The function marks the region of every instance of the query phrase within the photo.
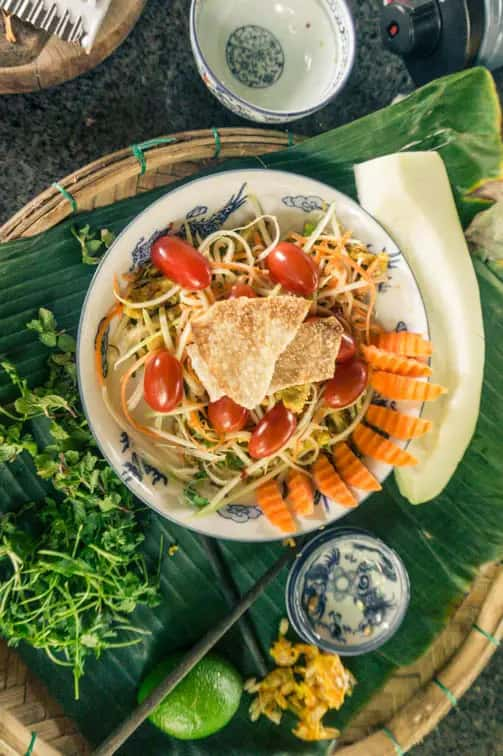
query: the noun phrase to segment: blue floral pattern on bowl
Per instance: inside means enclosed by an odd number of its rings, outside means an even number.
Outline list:
[[[225,519],[231,520],[238,524],[246,524],[251,520],[255,520],[263,516],[263,514],[259,507],[250,505],[231,504],[224,507],[218,511],[218,514]]]
[[[198,235],[202,239],[221,228],[232,214],[244,205],[248,199],[246,192],[246,183],[243,183],[238,191],[230,196],[227,202],[218,210],[207,217],[208,207],[204,205],[197,205],[186,213],[186,221],[191,233],[194,237]],[[187,235],[183,224],[176,230],[171,223],[169,226],[163,229],[158,229],[147,238],[141,237],[132,251],[132,262],[130,270],[135,270],[142,266],[150,259],[151,247],[158,237],[169,232],[176,233],[184,237]]]
[[[325,208],[327,203],[320,197],[315,195],[308,196],[300,195],[293,196],[290,195],[282,197],[282,202],[285,206],[301,210],[307,214],[316,210],[322,211]]]
[[[124,431],[120,433],[120,442],[122,454],[127,457],[122,466],[122,476],[125,483],[127,483],[133,479],[140,482],[147,478],[153,487],[160,483],[165,486],[169,485],[167,476],[154,466],[149,463],[141,457],[134,450],[132,441],[127,433]]]
[[[401,559],[387,545],[367,532],[345,528],[339,528],[317,536],[305,547],[289,575],[287,587],[287,608],[293,626],[304,639],[329,651],[347,655],[356,655],[378,648],[395,633],[402,621],[408,606],[410,591],[407,573]]]

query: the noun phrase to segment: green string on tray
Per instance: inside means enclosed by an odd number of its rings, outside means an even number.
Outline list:
[[[72,212],[76,214],[78,207],[77,202],[70,192],[69,192],[58,182],[53,182],[52,187],[58,190],[63,197],[69,202],[72,208]]]
[[[138,161],[140,165],[140,175],[144,175],[147,167],[144,151],[153,147],[160,146],[160,145],[172,143],[177,141],[175,137],[159,137],[142,142],[131,146],[131,149],[134,156]]]
[[[215,159],[216,159],[220,156],[222,144],[221,146],[221,139],[217,128],[216,127],[212,127],[211,131],[212,131],[214,137],[215,143],[215,151],[213,157]]]
[[[391,740],[395,748],[397,756],[405,756],[405,753],[397,740],[392,732],[387,728],[383,726],[382,730],[387,737]]]
[[[27,750],[25,754],[25,756],[32,756],[33,751],[35,743],[37,737],[37,733],[32,731],[31,734],[31,739]]]
[[[290,147],[294,146],[295,142],[294,141],[294,135],[288,129],[287,131],[287,146]]]
[[[475,622],[472,626],[474,630],[475,630],[484,636],[488,640],[497,648],[501,645],[500,641],[493,635],[479,626]]]
[[[433,678],[433,681],[446,696],[453,707],[457,707],[458,701],[456,697],[449,688],[442,683],[438,678]]]

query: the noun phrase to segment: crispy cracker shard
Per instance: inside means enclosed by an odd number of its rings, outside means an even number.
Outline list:
[[[241,406],[252,409],[262,402],[269,390],[277,360],[296,335],[309,310],[310,302],[301,298],[288,296],[251,299],[244,297],[217,302],[200,318],[192,323],[194,346],[189,351],[194,369],[213,400],[222,395],[228,396]]]
[[[281,354],[277,360],[269,393],[274,393],[286,388],[327,380],[333,377],[335,369],[335,361],[339,350],[343,328],[339,321],[334,317],[313,319],[302,324],[295,337]]]

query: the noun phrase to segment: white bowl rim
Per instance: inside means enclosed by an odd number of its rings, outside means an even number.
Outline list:
[[[199,43],[199,35],[197,31],[196,16],[196,4],[205,0],[191,0],[191,4],[189,20],[190,28],[190,38],[194,54],[200,58],[213,81],[229,97],[250,110],[268,116],[276,116],[291,120],[309,115],[325,107],[344,87],[353,69],[356,55],[356,35],[354,21],[346,0],[336,0],[343,8],[347,17],[347,27],[349,42],[349,50],[347,67],[342,77],[329,96],[308,108],[294,111],[265,109],[241,97],[228,88],[214,72],[203,53],[202,49]]]
[[[76,340],[76,361],[77,383],[81,404],[91,433],[101,454],[114,472],[127,487],[100,441],[95,430],[93,421],[89,412],[82,387],[80,364],[80,352],[84,315],[87,309],[94,284],[106,260],[112,252],[116,242],[125,235],[141,216],[155,206],[166,200],[168,196],[183,190],[195,183],[209,179],[214,175],[229,174],[244,174],[257,171],[272,172],[286,176],[294,176],[316,182],[344,195],[350,203],[357,207],[361,213],[371,219],[374,224],[378,225],[397,247],[401,249],[389,232],[366,210],[352,197],[318,179],[313,179],[300,173],[272,168],[239,168],[223,171],[218,171],[205,175],[195,177],[168,191],[145,207],[130,220],[117,236],[112,244],[102,257],[89,284],[82,304]],[[140,501],[147,507],[176,526],[207,537],[213,537],[221,540],[242,543],[274,543],[284,540],[284,534],[276,535],[258,540],[244,540],[238,537],[226,535],[218,536],[209,535],[203,527],[199,528],[193,523],[181,523],[166,510],[157,506],[137,492],[132,491],[134,497]],[[429,338],[431,331],[428,313],[422,293],[413,270],[404,256],[405,263],[413,278],[423,307],[426,325],[426,331]],[[331,526],[338,522],[340,517],[322,525],[316,525],[301,533],[296,537],[305,537]],[[421,416],[424,406],[424,401],[419,408],[419,416]],[[382,482],[394,471],[390,468]],[[405,448],[409,445],[407,441]]]

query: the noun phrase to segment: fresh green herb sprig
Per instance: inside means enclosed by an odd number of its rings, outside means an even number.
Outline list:
[[[46,346],[50,348],[56,347],[64,353],[73,354],[76,349],[76,344],[75,339],[64,331],[58,331],[56,320],[52,312],[44,308],[40,308],[39,313],[39,318],[32,320],[25,327],[38,333],[40,341]]]
[[[158,602],[158,575],[149,570],[139,548],[144,538],[132,495],[95,449],[95,443],[81,411],[76,384],[73,338],[58,329],[53,315],[47,310],[40,310],[38,320],[31,321],[29,328],[37,332],[42,343],[51,348],[48,379],[43,386],[31,389],[12,364],[5,362],[1,364],[19,395],[9,407],[0,407],[5,423],[0,425],[0,462],[12,462],[24,451],[30,455],[39,477],[51,483],[53,492],[42,502],[29,505],[16,514],[0,516],[0,632],[13,646],[23,641],[46,652],[53,662],[72,668],[76,699],[79,694],[79,681],[85,670],[85,660],[91,654],[99,656],[104,650],[141,642],[143,631],[128,618],[139,604],[154,605]],[[49,440],[44,446],[36,441],[43,431]]]
[[[115,234],[107,229],[102,229],[98,232],[91,229],[90,225],[87,224],[78,229],[75,226],[71,228],[71,232],[80,244],[82,257],[82,263],[90,265],[97,265],[100,261],[102,255],[110,246],[115,238]]]
[[[193,506],[200,509],[210,504],[209,499],[200,493],[199,486],[201,482],[207,480],[208,477],[206,472],[202,469],[197,473],[195,474],[190,482],[184,487],[183,494],[186,501]]]

